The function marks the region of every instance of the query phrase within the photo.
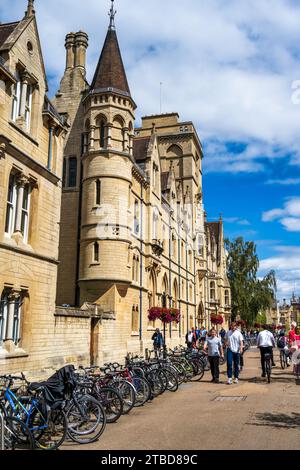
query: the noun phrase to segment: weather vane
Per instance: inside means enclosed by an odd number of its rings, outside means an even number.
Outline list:
[[[111,8],[108,14],[110,17],[110,24],[109,28],[111,29],[115,29],[115,26],[114,19],[117,12],[118,11],[114,10],[114,0],[111,0],[112,3]]]

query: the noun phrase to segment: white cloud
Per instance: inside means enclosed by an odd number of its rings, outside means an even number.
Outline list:
[[[137,117],[159,112],[159,83],[163,81],[163,111],[178,111],[183,119],[193,120],[199,132],[200,137],[208,143],[217,137],[220,143],[231,141],[245,142],[248,146],[246,150],[236,154],[224,147],[221,153],[213,154],[209,151],[204,163],[205,171],[244,172],[260,172],[264,170],[266,159],[283,158],[289,153],[292,164],[300,165],[299,123],[300,107],[292,104],[292,83],[300,78],[299,65],[299,26],[300,4],[291,0],[210,0],[204,3],[197,0],[156,0],[148,1],[116,0],[117,15],[116,20],[119,39],[133,96],[138,105]],[[88,54],[88,78],[91,80],[102,46],[108,23],[107,12],[110,6],[110,1],[88,0],[84,9],[81,0],[58,0],[44,1],[36,0],[37,18],[52,92],[57,88],[65,65],[64,36],[70,31],[82,29],[88,32],[90,39]],[[25,0],[1,0],[0,15],[2,21],[12,21],[19,18],[24,12]]]
[[[292,232],[296,232],[300,231],[300,197],[295,197],[287,200],[285,204],[283,209],[276,208],[266,212],[262,213],[262,220],[265,222],[270,222],[279,219],[280,222],[286,230]]]
[[[300,185],[300,178],[289,178],[285,179],[273,179],[267,180],[265,184],[270,185],[282,185],[287,186],[296,185]]]
[[[242,225],[243,226],[247,226],[251,225],[249,221],[245,219],[241,219],[237,217],[226,217],[222,219],[224,220],[223,221],[227,223],[234,224]]]
[[[278,294],[277,292],[277,298],[282,300],[284,298],[289,299],[294,291],[300,296],[300,247],[296,246],[279,246],[275,249],[279,254],[276,256],[265,259],[260,262],[260,275],[265,275],[269,270],[273,269],[276,273]]]

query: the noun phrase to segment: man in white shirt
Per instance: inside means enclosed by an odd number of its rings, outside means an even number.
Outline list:
[[[243,347],[244,343],[242,334],[237,328],[237,324],[232,322],[231,328],[226,335],[225,340],[227,348],[227,367],[228,385],[232,385],[232,374],[233,370],[232,363],[234,364],[234,377],[235,377],[234,381],[236,384],[238,383],[239,373],[240,356],[243,351]]]
[[[274,337],[272,333],[266,329],[265,329],[259,333],[257,340],[257,347],[260,349],[261,357],[262,377],[266,377],[265,362],[265,354],[269,354],[271,355],[272,365],[275,366],[273,355],[273,347],[275,347],[275,341]]]

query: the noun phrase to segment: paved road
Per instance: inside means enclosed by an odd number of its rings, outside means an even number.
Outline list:
[[[280,370],[278,353],[274,356],[278,366],[272,370],[273,381],[268,385],[261,376],[258,351],[252,348],[245,356],[245,367],[238,384],[227,386],[224,366],[222,369],[221,384],[210,384],[210,372],[206,374],[200,383],[182,385],[176,393],[167,393],[141,408],[135,409],[127,416],[123,416],[117,423],[107,425],[105,432],[98,442],[83,446],[66,443],[63,449],[82,450],[203,450],[221,449],[282,450],[287,449],[298,450],[300,446],[300,387],[296,383],[290,368],[285,371]],[[231,397],[239,397],[239,401],[231,401]]]

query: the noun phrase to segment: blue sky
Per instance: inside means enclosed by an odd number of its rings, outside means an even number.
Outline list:
[[[300,297],[300,63],[300,2],[295,0],[166,0],[116,0],[116,21],[118,34],[132,94],[138,106],[136,125],[142,115],[159,113],[160,107],[160,82],[162,82],[163,112],[178,111],[182,120],[194,121],[205,150],[203,187],[205,205],[209,220],[217,220],[219,213],[223,215],[226,236],[230,238],[240,236],[256,242],[261,263],[261,275],[274,268],[278,278],[278,297],[290,299],[293,289]],[[35,0],[38,21],[51,95],[57,90],[65,62],[64,40],[66,33],[82,29],[88,33],[90,38],[87,61],[88,79],[91,80],[106,34],[110,4],[109,0],[85,0],[84,9],[82,0]],[[28,0],[0,0],[0,21],[14,21],[23,15]]]

